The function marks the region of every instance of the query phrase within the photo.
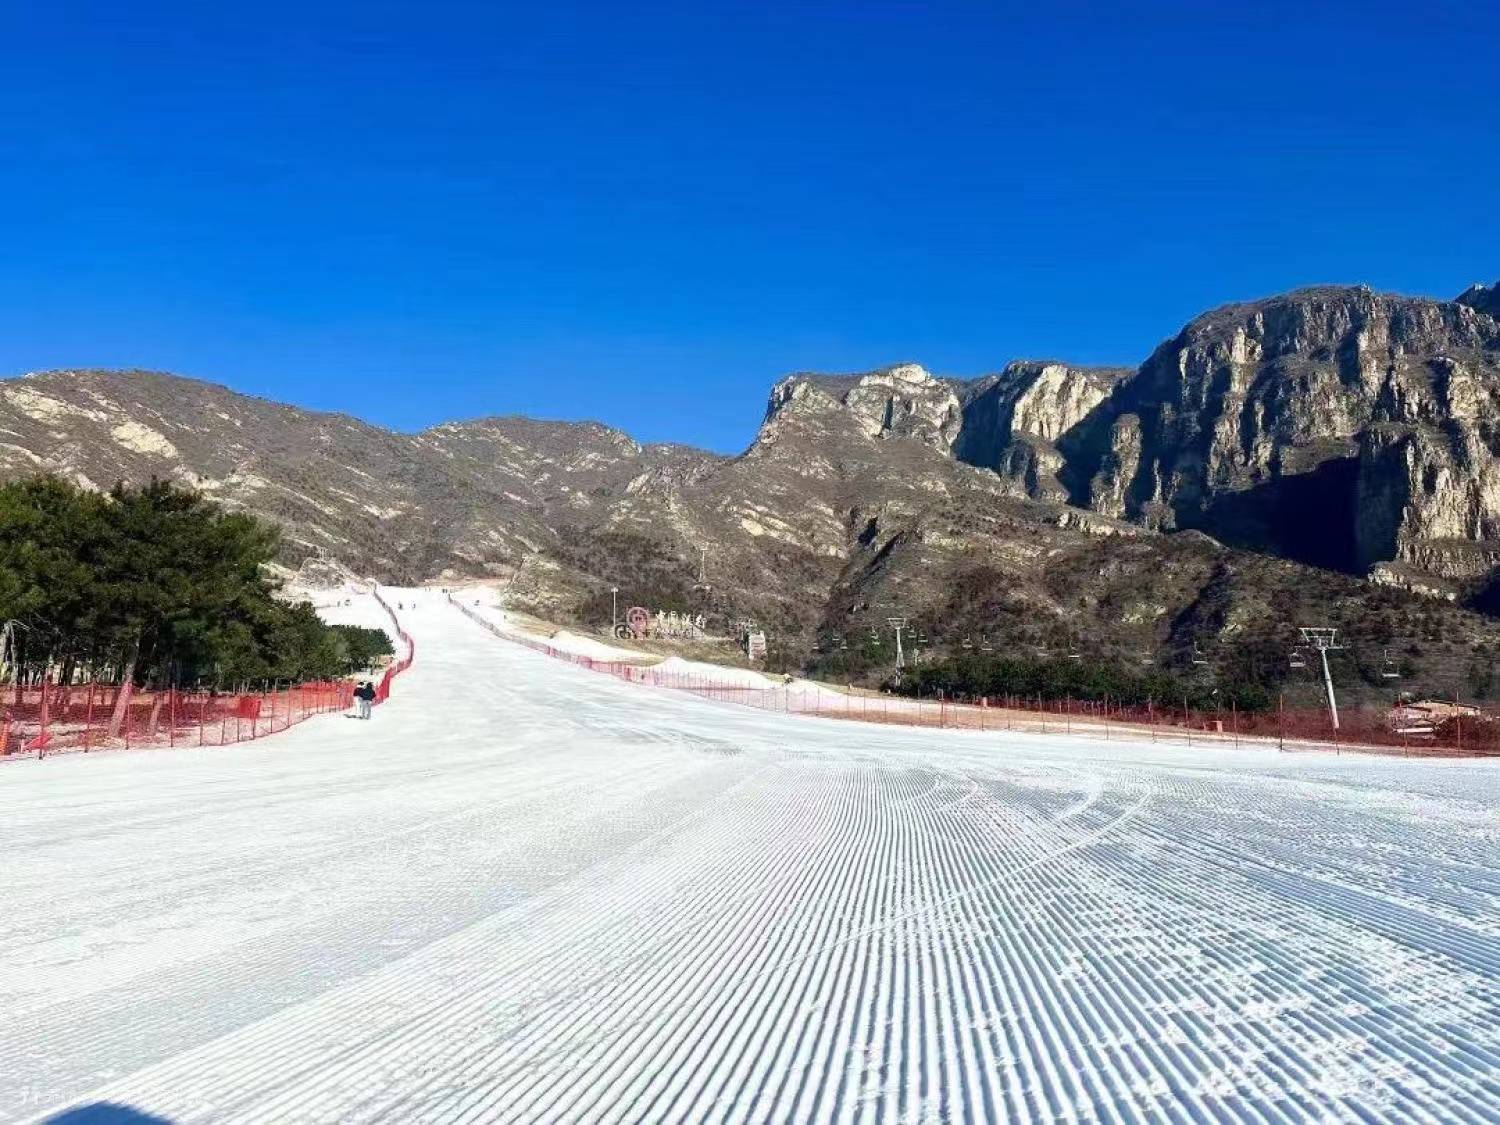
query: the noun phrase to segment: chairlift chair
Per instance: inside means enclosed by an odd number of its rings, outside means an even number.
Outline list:
[[[1289,662],[1290,669],[1302,669],[1306,667],[1306,662],[1300,650],[1295,648],[1291,652]]]
[[[1388,648],[1383,651],[1383,665],[1381,674],[1383,679],[1400,679],[1400,673],[1397,668]]]
[[[1210,662],[1195,640],[1193,648],[1193,653],[1192,664],[1200,666],[1207,666]]]

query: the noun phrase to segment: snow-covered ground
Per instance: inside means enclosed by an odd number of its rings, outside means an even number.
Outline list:
[[[1500,763],[1418,762],[915,730],[764,713],[595,674],[498,640],[432,595],[398,592],[419,658],[371,722],[323,716],[265,741],[222,749],[63,757],[0,767],[0,1118],[15,1119],[108,1102],[174,1121],[702,1121],[1289,1120],[1495,1121],[1500,1112]],[[370,605],[340,611],[376,624]]]

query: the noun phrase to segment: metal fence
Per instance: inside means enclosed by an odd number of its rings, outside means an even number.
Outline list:
[[[1500,715],[1475,708],[1451,708],[1440,721],[1421,725],[1396,720],[1392,711],[1349,710],[1341,713],[1341,725],[1335,730],[1326,711],[1278,707],[1271,711],[1206,710],[1168,704],[1126,705],[1105,701],[1030,698],[1007,694],[963,702],[939,697],[921,698],[856,689],[842,690],[802,680],[764,687],[735,683],[730,669],[722,677],[658,669],[638,663],[595,659],[562,649],[541,638],[499,627],[449,595],[449,601],[465,615],[499,637],[560,660],[635,683],[666,688],[767,711],[906,726],[983,731],[1005,731],[1206,746],[1258,746],[1290,751],[1372,752],[1430,756],[1500,756]]]

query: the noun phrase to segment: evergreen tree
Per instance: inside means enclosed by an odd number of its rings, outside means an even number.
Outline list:
[[[55,664],[68,679],[80,668],[92,676],[127,683],[237,683],[329,677],[344,672],[354,658],[367,664],[379,646],[361,630],[353,647],[346,634],[323,625],[309,604],[289,605],[274,598],[275,588],[265,569],[279,546],[275,529],[245,514],[224,512],[193,491],[159,480],[137,489],[119,484],[106,495],[87,491],[53,476],[0,485],[0,617],[21,622],[21,665],[27,674],[38,675]],[[123,718],[126,693],[121,693],[113,726]]]

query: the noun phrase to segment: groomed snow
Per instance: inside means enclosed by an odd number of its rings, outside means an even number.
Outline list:
[[[456,591],[454,595],[471,612],[477,615],[503,633],[515,635],[528,641],[546,643],[559,652],[600,661],[631,662],[654,662],[660,659],[657,655],[608,643],[566,630],[557,630],[549,634],[527,631],[512,621],[504,610],[492,603],[493,593],[486,588],[479,588],[478,594],[472,589]]]
[[[1402,761],[912,730],[754,711],[592,673],[499,640],[432,595],[398,591],[419,659],[370,723],[326,715],[261,742],[219,749],[72,756],[0,764],[0,1118],[12,1121],[105,1102],[174,1121],[761,1121],[772,1122],[1496,1120],[1500,1103],[1500,763]],[[376,623],[367,604],[339,612]]]

